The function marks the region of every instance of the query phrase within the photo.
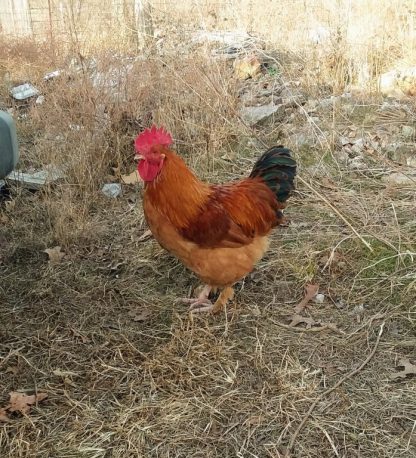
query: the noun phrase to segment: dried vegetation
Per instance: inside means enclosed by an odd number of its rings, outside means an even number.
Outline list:
[[[388,2],[351,2],[362,19],[364,3],[376,19],[389,16],[391,38],[384,31],[354,48],[342,27],[323,55],[322,47],[307,42],[309,18],[343,25],[331,2],[314,1],[315,9],[305,12],[287,1],[279,11],[282,27],[266,29],[253,11],[252,20],[236,15],[237,5],[193,10],[193,21],[178,11],[168,17],[161,6],[154,11],[154,25],[165,34],[139,58],[129,42],[98,49],[89,42],[54,47],[4,37],[0,46],[0,109],[12,109],[18,125],[22,169],[29,170],[52,164],[65,171],[66,178],[35,193],[15,186],[0,204],[0,412],[11,420],[0,424],[1,457],[286,457],[415,457],[415,383],[416,197],[412,166],[396,157],[392,143],[408,143],[416,112],[413,99],[386,105],[380,96],[370,91],[377,75],[394,61],[411,56],[409,42],[399,48],[402,29],[408,19],[390,14]],[[163,124],[173,133],[178,150],[201,177],[218,183],[245,175],[266,144],[283,143],[292,148],[300,165],[298,187],[287,211],[291,224],[274,232],[270,251],[251,275],[238,285],[235,301],[222,317],[192,317],[174,300],[197,287],[197,279],[147,236],[142,210],[140,184],[123,185],[123,196],[112,200],[101,193],[101,186],[133,171],[132,140],[138,131],[152,122]],[[189,36],[199,19],[213,22],[204,26],[225,28],[225,15],[237,16],[265,41],[254,51],[269,63],[255,79],[236,80],[232,63],[214,57],[207,44],[190,46]],[[264,97],[284,104],[283,120],[251,128],[239,115],[240,104]],[[44,103],[20,107],[11,104],[9,85],[31,80],[45,95]],[[47,395],[47,399],[25,411],[6,411],[10,392]],[[320,300],[297,308],[308,284],[319,285]],[[363,58],[372,70],[363,84],[357,70]],[[59,78],[45,82],[42,75],[59,67],[65,70]],[[409,179],[400,185],[387,179],[396,172]],[[298,34],[291,28],[295,11],[299,12]]]

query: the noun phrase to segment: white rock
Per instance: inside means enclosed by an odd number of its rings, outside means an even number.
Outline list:
[[[116,198],[122,195],[122,188],[121,184],[117,183],[107,183],[103,185],[102,190],[103,194],[111,198]]]
[[[49,73],[44,76],[44,80],[47,81],[56,78],[61,75],[62,71],[60,70],[56,70]]]
[[[324,294],[319,293],[314,297],[313,301],[314,303],[321,304],[324,302],[325,298]]]

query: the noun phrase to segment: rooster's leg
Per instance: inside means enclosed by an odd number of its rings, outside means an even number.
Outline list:
[[[177,301],[182,302],[188,304],[190,304],[192,308],[194,306],[198,307],[202,305],[206,305],[211,304],[209,297],[212,287],[208,285],[206,285],[202,290],[199,295],[195,298],[182,298]]]
[[[231,300],[234,296],[234,291],[232,287],[227,287],[223,289],[218,298],[214,304],[206,302],[205,304],[198,305],[192,304],[190,308],[191,313],[207,312],[214,314],[221,312],[229,300]]]

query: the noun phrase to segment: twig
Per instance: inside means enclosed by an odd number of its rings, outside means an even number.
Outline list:
[[[327,396],[341,385],[347,380],[351,378],[362,370],[369,362],[375,354],[379,344],[383,331],[385,322],[380,325],[380,328],[376,342],[372,350],[368,356],[359,367],[350,372],[340,379],[335,385],[321,393],[312,404],[304,417],[292,436],[288,446],[285,454],[285,458],[290,458],[290,454],[296,441],[297,437],[311,415],[313,411],[320,401]]]
[[[345,332],[339,329],[334,325],[331,323],[325,323],[317,322],[318,326],[308,328],[291,326],[272,319],[271,322],[281,327],[291,331],[300,332],[311,333],[323,331],[328,330],[341,334],[345,334]]]

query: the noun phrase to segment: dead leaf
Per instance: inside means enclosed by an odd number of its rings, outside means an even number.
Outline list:
[[[305,323],[306,325],[306,329],[310,329],[313,326],[318,324],[313,318],[305,317],[302,316],[298,314],[296,314],[291,317],[292,321],[290,322],[289,326],[294,327],[298,325],[298,324]]]
[[[70,387],[76,388],[77,386],[69,377],[65,377],[64,380],[64,384],[67,385],[72,386]]]
[[[17,366],[8,366],[5,371],[5,373],[12,373],[13,375],[17,375],[18,371],[18,370]]]
[[[9,223],[10,219],[6,214],[0,214],[0,222],[1,224],[5,224]]]
[[[152,233],[151,230],[147,230],[136,240],[139,242],[146,240],[151,237],[152,237]]]
[[[234,65],[234,70],[237,78],[243,80],[250,78],[254,78],[261,73],[261,63],[257,56],[252,55],[241,58],[237,58],[234,62],[233,67]]]
[[[308,284],[305,288],[305,295],[303,299],[294,307],[294,310],[296,314],[300,314],[306,307],[308,305],[309,301],[315,297],[318,292],[319,288],[319,285],[312,284]]]
[[[127,175],[122,175],[121,177],[121,181],[125,184],[136,184],[141,182],[139,175],[137,170],[134,170],[133,172]]]
[[[9,395],[10,397],[9,404],[4,408],[10,412],[19,412],[23,414],[27,414],[30,410],[33,405],[47,398],[49,396],[45,393],[39,393],[32,395],[27,395],[23,393],[17,392],[10,392]]]
[[[74,329],[71,328],[71,330],[75,337],[79,337],[84,344],[90,342],[90,340],[89,338],[78,331]]]
[[[121,178],[120,167],[113,167],[111,168],[115,177],[120,178]]]
[[[297,314],[291,315],[291,321],[289,325],[291,327],[295,327],[299,324],[303,323],[306,324],[306,330],[317,331],[317,332],[329,329],[335,332],[343,334],[341,333],[343,332],[339,330],[336,324],[329,322],[316,321],[310,317],[304,317]]]
[[[404,367],[404,369],[403,370],[393,374],[389,377],[393,380],[400,378],[404,379],[405,378],[409,375],[416,375],[416,365],[412,364],[409,359],[405,358],[403,358],[399,360],[398,368],[399,367]]]
[[[265,417],[264,416],[260,414],[261,415],[254,415],[248,418],[244,423],[244,425],[254,426],[258,426],[265,421]]]
[[[56,264],[60,263],[62,259],[66,254],[66,253],[61,251],[61,247],[60,246],[56,246],[52,248],[45,249],[44,252],[48,254],[49,258],[49,263],[52,264]]]
[[[321,186],[334,190],[338,190],[338,186],[336,185],[334,181],[327,177],[323,177],[320,182]]]
[[[132,319],[133,321],[138,322],[142,322],[147,320],[151,316],[151,312],[149,310],[145,309],[140,309],[136,310],[131,310],[128,314]]]
[[[0,422],[7,422],[11,421],[7,414],[6,408],[0,408]]]

